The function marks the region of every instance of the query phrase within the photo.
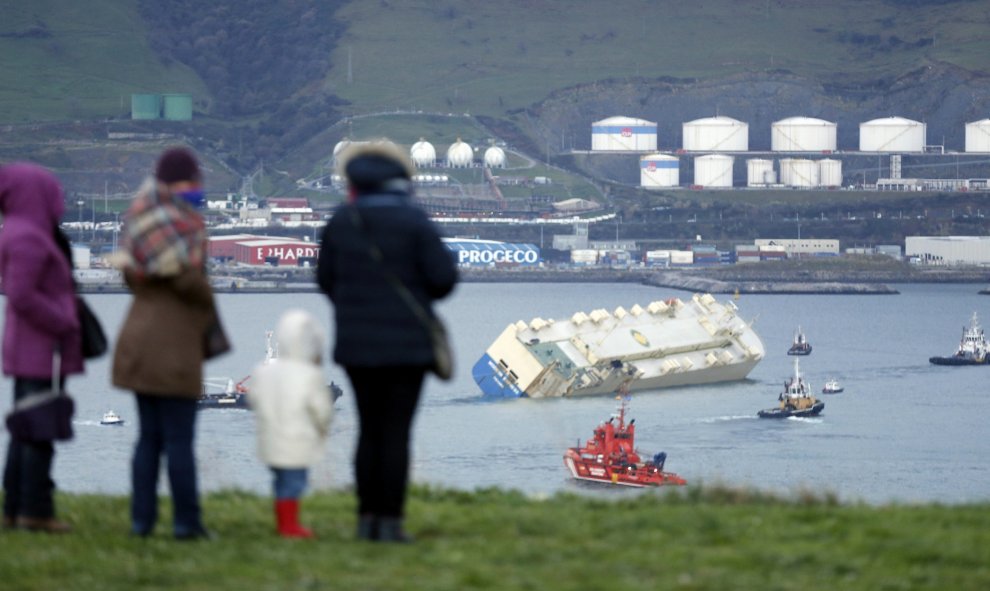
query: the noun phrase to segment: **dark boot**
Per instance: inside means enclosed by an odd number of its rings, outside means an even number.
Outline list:
[[[357,537],[359,540],[374,541],[378,539],[379,535],[379,526],[377,516],[372,514],[361,514],[359,517],[357,527]]]
[[[378,541],[394,543],[410,543],[415,540],[403,530],[403,519],[395,517],[380,517],[378,524]]]
[[[299,509],[299,503],[298,499],[277,499],[275,502],[275,509],[278,533],[283,537],[290,538],[311,538],[315,536],[312,531],[302,526],[298,521]]]
[[[16,518],[14,526],[18,529],[41,532],[59,534],[68,533],[72,531],[72,527],[68,524],[59,520],[54,517],[44,518],[36,518],[21,516]]]

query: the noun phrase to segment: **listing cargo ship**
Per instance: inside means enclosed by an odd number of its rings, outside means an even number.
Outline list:
[[[556,397],[611,394],[617,391],[631,391],[739,380],[744,379],[765,355],[764,345],[750,325],[739,317],[737,307],[730,301],[719,303],[710,294],[695,294],[688,302],[673,298],[648,304],[645,308],[637,304],[626,310],[620,306],[611,312],[604,309],[575,313],[571,318],[559,321],[536,318],[529,322],[519,321],[508,326],[494,341],[473,367],[473,377],[485,396],[494,397]]]

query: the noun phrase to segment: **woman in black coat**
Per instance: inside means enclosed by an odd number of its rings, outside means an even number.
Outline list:
[[[428,329],[388,276],[400,282],[427,313],[432,314],[432,302],[447,296],[457,283],[457,268],[452,254],[444,245],[434,224],[411,200],[413,167],[404,153],[391,143],[360,144],[344,153],[341,169],[348,182],[350,202],[337,210],[323,232],[318,269],[318,284],[334,305],[336,328],[334,360],[345,368],[353,387],[359,415],[360,433],[355,462],[359,520],[358,535],[361,539],[396,542],[410,541],[402,526],[408,474],[410,429],[426,371],[435,364]],[[380,262],[372,253],[376,247],[382,253]]]

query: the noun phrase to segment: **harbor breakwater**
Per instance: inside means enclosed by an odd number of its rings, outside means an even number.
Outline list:
[[[813,271],[764,267],[745,269],[689,269],[681,270],[634,268],[630,269],[596,268],[516,268],[461,269],[462,281],[477,283],[631,283],[715,294],[801,294],[870,295],[899,293],[891,284],[910,283],[990,283],[984,270],[913,269],[909,267],[902,271],[848,270],[838,269]],[[213,270],[212,283],[216,293],[305,293],[318,291],[313,270],[292,268],[224,268]],[[128,292],[122,283],[80,283],[80,291],[84,293],[117,293]],[[979,293],[990,295],[990,289],[984,289]]]

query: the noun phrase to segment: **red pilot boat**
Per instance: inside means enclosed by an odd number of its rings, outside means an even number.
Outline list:
[[[628,397],[622,395],[618,411],[606,422],[595,428],[593,436],[582,446],[568,448],[563,457],[564,463],[575,479],[611,484],[638,487],[673,485],[685,485],[687,481],[676,474],[663,471],[666,454],[662,452],[657,453],[651,461],[643,462],[634,447],[635,419],[626,424],[625,419]]]

